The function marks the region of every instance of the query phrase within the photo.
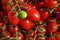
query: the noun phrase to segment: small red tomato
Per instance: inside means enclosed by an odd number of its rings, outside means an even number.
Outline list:
[[[19,34],[18,39],[20,40],[24,40],[24,38],[23,34]]]
[[[44,1],[42,2],[44,2],[44,6],[47,8],[52,9],[58,4],[58,1],[54,1],[46,0]]]
[[[44,3],[42,2],[38,2],[36,6],[36,8],[42,8]]]
[[[42,25],[40,26],[38,26],[37,34],[44,34],[45,36],[46,32],[46,28]]]
[[[34,21],[35,21],[35,22],[40,20],[40,15],[38,11],[34,8],[31,8],[26,11],[28,15],[28,19]]]
[[[58,13],[57,14],[57,19],[60,19],[60,12]]]
[[[15,26],[18,24],[20,19],[14,15],[17,13],[10,11],[8,14],[8,19],[10,23],[11,24]]]
[[[27,19],[24,19],[20,21],[20,25],[23,26],[21,27],[27,31],[31,29],[34,24],[33,22]]]
[[[13,29],[15,29],[15,32],[20,32],[20,30],[18,26],[17,26]]]
[[[7,26],[7,30],[12,33],[20,32],[20,30],[17,25],[16,27],[11,26]]]
[[[7,26],[7,30],[12,33],[16,32],[15,31],[14,27],[10,26]]]
[[[46,20],[49,16],[50,13],[47,11],[40,11],[40,15],[42,20]]]
[[[34,31],[32,30],[28,31],[30,32],[29,37],[29,38],[33,38],[34,36]]]
[[[5,36],[6,38],[10,38],[11,35],[10,32],[7,32]]]
[[[57,23],[56,22],[52,22],[48,24],[47,29],[47,33],[52,33],[50,32],[54,33],[57,32],[58,28]]]

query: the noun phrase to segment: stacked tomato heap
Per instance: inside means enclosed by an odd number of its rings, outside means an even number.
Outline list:
[[[0,39],[10,40],[14,39],[12,40],[60,40],[60,0],[0,0]]]

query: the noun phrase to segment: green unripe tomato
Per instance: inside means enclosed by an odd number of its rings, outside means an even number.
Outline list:
[[[19,13],[19,17],[22,19],[26,18],[27,17],[27,13],[24,11],[20,11]]]

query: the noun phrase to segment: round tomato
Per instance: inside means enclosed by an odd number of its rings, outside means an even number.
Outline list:
[[[27,31],[31,29],[31,27],[35,24],[33,22],[27,19],[24,19],[20,21],[20,25],[23,26],[21,27]]]
[[[56,22],[52,22],[48,24],[47,29],[47,33],[52,33],[50,32],[54,33],[57,32],[58,28],[57,23]]]
[[[27,10],[28,19],[34,21],[35,21],[35,22],[40,20],[40,15],[38,11],[34,8],[31,8]]]
[[[46,1],[42,1],[44,2],[44,6],[47,8],[52,9],[58,4],[58,1],[57,1],[45,0]]]
[[[15,26],[18,24],[20,19],[14,15],[17,13],[10,11],[8,14],[8,19],[10,23],[11,24]]]

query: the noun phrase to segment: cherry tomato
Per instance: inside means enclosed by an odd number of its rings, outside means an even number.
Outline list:
[[[11,35],[10,32],[7,32],[6,34],[6,38],[10,38]]]
[[[39,2],[36,4],[36,8],[42,8],[44,3],[43,2]]]
[[[11,26],[7,26],[7,30],[12,33],[20,32],[20,30],[18,26],[14,27],[10,25]]]
[[[27,31],[31,29],[31,27],[35,24],[33,22],[27,19],[24,19],[20,21],[20,25],[21,25],[23,29]]]
[[[52,22],[48,24],[47,29],[47,33],[52,33],[50,32],[54,33],[57,32],[58,28],[57,23],[56,22]]]
[[[46,1],[42,1],[44,2],[44,6],[47,8],[52,9],[58,4],[58,1],[57,1],[45,0]]]
[[[40,20],[40,15],[38,11],[34,8],[31,8],[27,10],[28,19],[31,19],[29,20],[35,21],[35,22]]]
[[[35,31],[31,30],[30,31],[29,37],[32,38],[34,37],[34,32]]]
[[[24,38],[23,34],[19,34],[18,39],[20,40],[24,40]]]
[[[41,17],[42,20],[46,20],[49,16],[50,13],[47,11],[40,11]]]
[[[11,24],[15,26],[18,24],[20,19],[14,15],[17,13],[10,11],[8,14],[8,19],[10,23]]]

